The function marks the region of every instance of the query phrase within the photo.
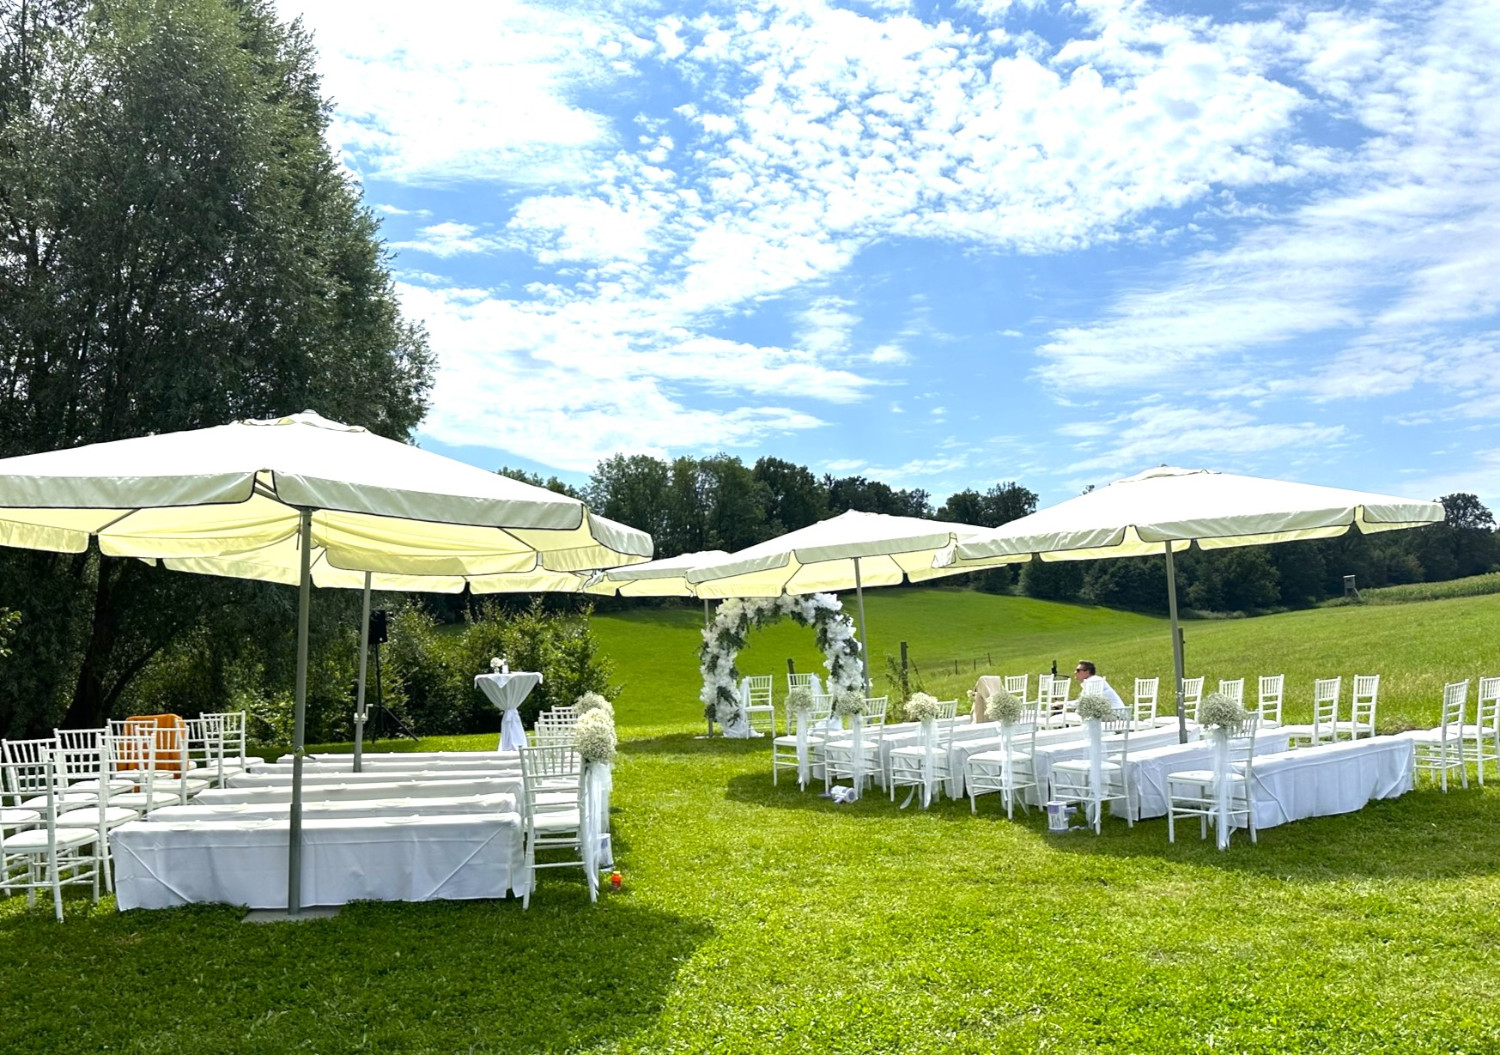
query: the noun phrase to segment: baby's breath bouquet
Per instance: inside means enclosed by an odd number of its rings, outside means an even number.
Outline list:
[[[575,749],[585,762],[610,764],[616,754],[617,738],[614,722],[609,713],[601,709],[594,709],[580,715],[574,727],[574,737]]]
[[[863,713],[864,699],[860,693],[849,691],[839,692],[834,696],[832,708],[834,715],[841,717],[851,717]]]
[[[930,694],[919,692],[912,695],[906,705],[906,715],[909,720],[920,722],[938,718],[941,708],[938,700]]]
[[[806,688],[799,687],[791,691],[787,696],[786,703],[787,710],[792,714],[798,716],[806,716],[811,714],[815,707],[815,702],[812,692]]]
[[[1233,697],[1224,693],[1214,692],[1207,695],[1199,706],[1198,721],[1201,726],[1208,728],[1217,728],[1232,732],[1237,732],[1250,715]]]
[[[1091,719],[1110,720],[1116,717],[1115,708],[1103,694],[1088,694],[1079,698],[1077,705],[1077,713],[1079,717],[1086,720]]]
[[[1000,689],[997,693],[989,698],[985,708],[985,715],[987,719],[1004,723],[1014,723],[1021,718],[1024,708],[1022,701],[1006,690]]]
[[[586,692],[575,699],[574,704],[575,710],[580,716],[593,710],[601,710],[612,717],[614,713],[612,705],[606,698],[596,692]]]

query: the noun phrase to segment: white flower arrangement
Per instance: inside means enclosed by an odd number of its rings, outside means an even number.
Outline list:
[[[786,700],[786,706],[791,715],[804,716],[810,715],[815,708],[815,701],[812,693],[808,688],[799,687],[789,693]]]
[[[939,702],[935,697],[923,692],[913,693],[906,704],[905,710],[908,720],[921,722],[938,719],[941,709]]]
[[[493,673],[500,673],[504,665],[504,660],[500,657],[492,657],[490,661],[490,668]]]
[[[1007,724],[1020,720],[1024,711],[1023,702],[1014,695],[1002,688],[990,697],[985,707],[985,715],[987,719]]]
[[[574,727],[574,748],[586,763],[611,763],[616,753],[617,737],[614,721],[609,713],[601,709],[594,709],[580,715]]]
[[[586,692],[575,699],[574,704],[575,711],[580,716],[595,710],[602,710],[613,718],[614,712],[612,704],[600,694],[592,692]]]
[[[726,728],[743,726],[743,707],[738,689],[740,673],[735,664],[736,654],[744,645],[751,630],[787,616],[813,629],[828,672],[827,689],[835,697],[842,691],[854,692],[863,698],[863,672],[860,660],[860,647],[852,621],[847,617],[837,596],[827,594],[759,598],[727,599],[720,604],[712,624],[703,630],[699,662],[704,684],[700,693],[705,715]]]
[[[863,713],[864,698],[861,692],[845,690],[837,693],[833,696],[832,707],[832,713],[839,717],[851,717]]]
[[[1080,718],[1087,720],[1093,719],[1110,720],[1116,717],[1115,707],[1101,694],[1090,693],[1079,698],[1076,710]]]
[[[1201,726],[1208,728],[1218,728],[1236,732],[1251,715],[1231,696],[1218,692],[1212,692],[1203,699],[1198,709],[1198,721]]]

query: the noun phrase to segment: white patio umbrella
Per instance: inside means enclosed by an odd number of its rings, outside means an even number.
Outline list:
[[[975,526],[851,510],[829,519],[746,548],[714,561],[689,568],[684,577],[700,597],[718,598],[792,595],[856,589],[866,693],[871,685],[862,586],[897,585],[904,580],[920,581],[961,572],[968,569],[934,567],[935,554],[984,530]]]
[[[632,597],[657,596],[693,597],[698,595],[694,585],[688,582],[686,576],[688,570],[703,564],[713,563],[728,557],[728,552],[720,549],[685,553],[644,563],[604,570],[594,576],[587,588],[589,592]]]
[[[1183,658],[1179,632],[1173,555],[1197,543],[1203,550],[1336,537],[1355,527],[1366,533],[1405,529],[1443,521],[1445,511],[1440,503],[1329,487],[1162,465],[963,540],[937,560],[951,571],[1030,560],[1033,555],[1053,561],[1165,554],[1180,733],[1186,739],[1182,690]]]
[[[299,608],[294,727],[294,767],[289,850],[288,915],[300,914],[301,761],[304,742],[309,594],[315,557],[333,569],[400,576],[471,576],[589,569],[650,559],[650,536],[619,525],[598,522],[579,501],[308,413],[119,441],[0,460],[0,545],[82,553],[94,538],[104,555],[175,561],[238,558],[285,568],[266,554],[291,544],[298,557]]]

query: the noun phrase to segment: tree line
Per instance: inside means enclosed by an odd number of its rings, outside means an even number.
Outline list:
[[[1016,481],[1000,481],[985,490],[968,489],[949,495],[938,505],[925,489],[901,489],[861,476],[833,477],[776,457],[762,457],[749,466],[737,457],[721,453],[710,457],[665,459],[620,453],[601,461],[582,489],[506,467],[501,472],[583,498],[598,512],[652,532],[660,557],[708,549],[737,550],[851,509],[994,527],[1035,512],[1039,496]],[[1194,548],[1176,560],[1179,601],[1184,607],[1212,612],[1253,611],[1305,607],[1344,593],[1344,576],[1353,575],[1359,588],[1445,580],[1500,570],[1500,540],[1492,513],[1471,493],[1444,495],[1446,523],[1413,530],[1365,535],[1356,531],[1334,539],[1209,551]],[[1041,599],[1083,602],[1150,612],[1167,609],[1165,563],[1159,556],[1074,562],[1036,562],[973,573],[949,581],[993,592],[1016,592]]]

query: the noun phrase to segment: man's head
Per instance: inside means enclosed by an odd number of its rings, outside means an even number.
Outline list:
[[[1077,665],[1074,673],[1075,679],[1082,681],[1097,674],[1095,664],[1089,661],[1080,661]]]

